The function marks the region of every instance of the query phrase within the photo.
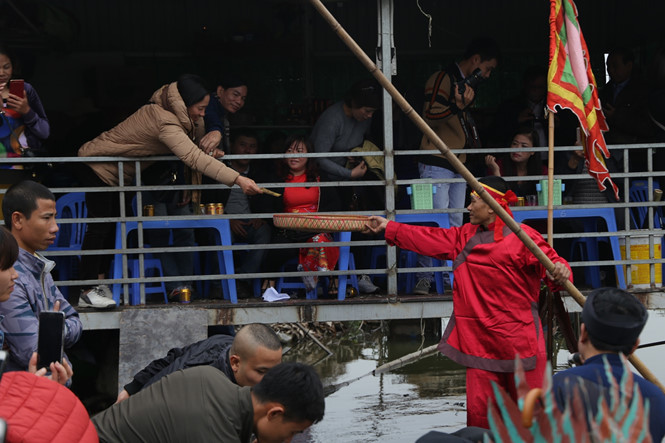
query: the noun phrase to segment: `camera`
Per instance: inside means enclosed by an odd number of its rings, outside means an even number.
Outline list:
[[[475,69],[470,75],[466,77],[461,81],[457,83],[457,86],[460,94],[463,95],[466,89],[467,85],[475,90],[480,83],[486,78],[482,76],[482,72],[480,68]]]

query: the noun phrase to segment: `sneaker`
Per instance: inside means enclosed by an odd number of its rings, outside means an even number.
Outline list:
[[[374,285],[369,276],[370,275],[362,275],[358,280],[358,287],[360,292],[366,294],[371,294],[376,292],[379,288],[378,286]]]
[[[108,285],[98,285],[97,288],[101,291],[102,291],[103,296],[110,299],[113,299],[113,293],[111,289],[110,289]]]
[[[112,293],[107,285],[101,285],[92,289],[86,293],[81,293],[79,300],[78,306],[86,308],[107,309],[115,308],[116,304],[112,297]]]
[[[431,283],[431,281],[427,278],[423,278],[419,279],[413,291],[414,294],[419,295],[428,295],[430,291]]]

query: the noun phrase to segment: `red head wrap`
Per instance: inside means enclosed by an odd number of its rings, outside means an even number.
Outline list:
[[[517,197],[512,190],[508,190],[504,193],[483,183],[480,183],[483,187],[495,201],[497,201],[502,208],[513,218],[513,214],[509,207],[509,204],[517,202]],[[503,227],[505,226],[505,222],[497,215],[495,220],[494,235],[495,242],[503,239]],[[472,190],[472,195],[478,197],[478,193]]]

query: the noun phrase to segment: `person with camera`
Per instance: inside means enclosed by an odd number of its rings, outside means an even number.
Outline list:
[[[481,146],[477,128],[469,110],[475,98],[478,85],[489,77],[498,64],[500,53],[499,47],[493,39],[486,37],[474,39],[469,45],[460,61],[432,74],[425,84],[425,101],[423,111],[423,118],[449,149],[477,148]],[[424,135],[419,149],[427,151],[437,151],[429,155],[419,155],[419,171],[421,179],[462,179],[460,175],[437,149],[433,142]],[[435,183],[436,191],[433,195],[433,208],[438,209],[462,209],[465,205],[466,182]],[[425,295],[429,293],[433,274],[430,272],[417,274],[418,280],[414,290],[415,294]],[[462,212],[449,214],[450,227],[462,226]],[[432,267],[430,257],[418,256],[418,267]],[[457,157],[466,164],[467,155],[463,153]]]

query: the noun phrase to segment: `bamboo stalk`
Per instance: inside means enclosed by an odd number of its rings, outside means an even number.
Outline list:
[[[402,357],[380,366],[373,370],[371,373],[376,376],[376,375],[394,370],[419,359],[430,355],[437,351],[438,344],[436,344],[420,350],[406,355]]]
[[[438,344],[436,344],[409,354],[380,366],[369,372],[355,378],[336,384],[325,387],[324,392],[325,396],[328,396],[342,388],[370,375],[375,376],[396,369],[430,355],[437,351]]]
[[[296,323],[297,326],[311,339],[322,349],[329,355],[333,355],[334,353],[319,340],[315,337],[313,333],[307,328],[306,328],[300,323]]]
[[[320,0],[309,0],[312,5],[359,60],[389,94],[400,108],[428,138],[446,158],[471,187],[494,211],[517,236],[548,271],[553,272],[554,264],[549,258],[521,228],[519,224],[487,193],[479,182],[459,160],[413,108],[356,43],[323,4]],[[631,355],[629,360],[642,376],[658,386],[665,394],[665,388],[648,368],[635,356]],[[580,306],[584,305],[585,297],[570,281],[566,281],[562,287],[571,295]],[[548,204],[552,201],[551,197]]]

